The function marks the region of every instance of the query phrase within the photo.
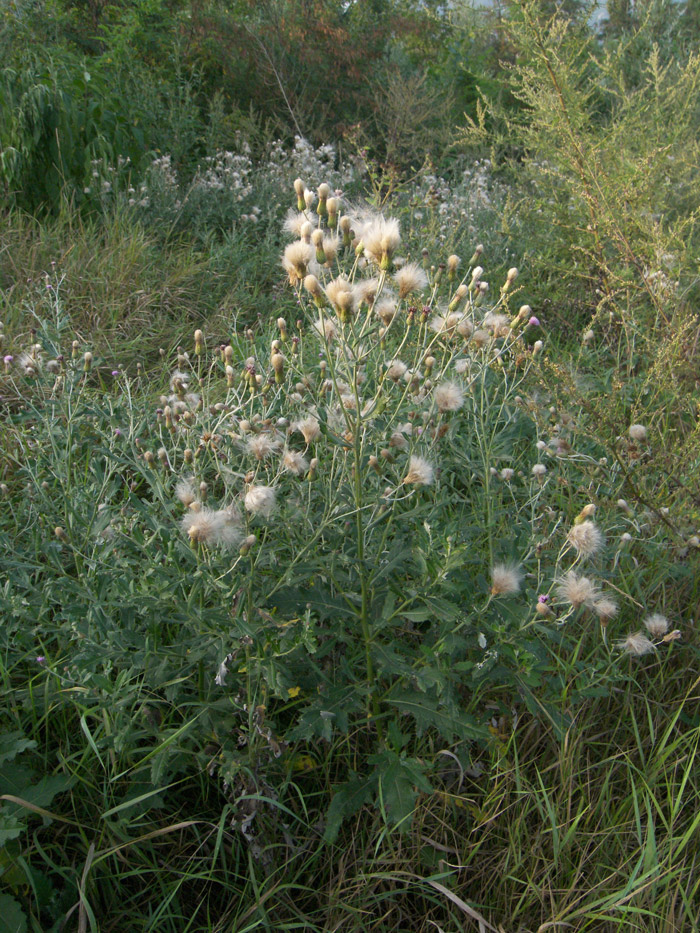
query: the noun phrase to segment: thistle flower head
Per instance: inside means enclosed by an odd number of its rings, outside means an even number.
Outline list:
[[[400,242],[399,222],[392,218],[386,219],[383,215],[379,215],[362,230],[361,238],[365,252],[369,259],[375,263],[381,268],[386,270],[390,268],[393,255]]]
[[[520,590],[521,583],[523,574],[518,565],[498,563],[494,565],[491,571],[491,579],[492,583],[490,592],[492,596],[504,596],[517,594]]]
[[[631,424],[628,431],[630,437],[633,441],[641,443],[647,440],[647,430],[645,426],[641,424]]]
[[[663,614],[655,613],[644,619],[644,625],[651,636],[655,639],[661,639],[668,632],[669,626],[668,620]]]
[[[259,485],[255,485],[250,487],[245,496],[244,502],[246,510],[253,515],[259,515],[268,520],[276,505],[276,490],[272,487]]]
[[[556,590],[559,599],[577,609],[584,605],[592,608],[600,597],[599,590],[589,577],[580,576],[570,569],[557,583]]]
[[[175,488],[175,495],[184,507],[189,508],[195,501],[197,497],[197,492],[191,477],[180,479]]]
[[[410,459],[407,475],[402,480],[403,484],[409,484],[419,486],[430,485],[434,479],[434,469],[430,462],[424,458],[413,454]]]
[[[355,283],[354,288],[356,304],[359,306],[362,302],[366,302],[370,306],[375,303],[381,279],[377,276],[373,276],[369,278],[363,279]]]
[[[298,432],[302,434],[307,445],[316,440],[321,434],[319,421],[312,415],[308,415],[304,420],[297,421],[292,424],[292,431]]]
[[[596,524],[590,520],[585,520],[580,523],[573,525],[567,536],[567,541],[576,551],[579,556],[584,559],[589,558],[599,551],[604,544],[605,540],[604,536]]]
[[[325,290],[327,298],[338,314],[342,319],[353,313],[355,304],[353,289],[349,282],[342,275],[328,283]]]
[[[330,343],[338,337],[338,329],[334,321],[328,317],[324,317],[322,321],[317,320],[312,323],[313,328],[320,337]]]
[[[464,394],[461,386],[453,382],[446,382],[437,386],[434,391],[434,399],[437,407],[440,412],[452,412],[457,411],[464,405]]]
[[[285,449],[283,456],[283,467],[286,471],[298,476],[303,476],[308,469],[309,463],[302,454],[290,449]]]
[[[285,248],[282,259],[282,265],[288,275],[289,281],[292,286],[296,286],[303,281],[308,271],[308,266],[314,256],[312,247],[300,240],[290,244]]]
[[[245,445],[247,452],[253,455],[257,460],[261,461],[274,454],[279,451],[282,445],[281,440],[277,437],[268,433],[260,433],[262,434],[252,435],[246,439]]]
[[[385,326],[388,326],[393,320],[397,311],[397,307],[394,299],[390,297],[386,296],[375,307],[375,312]]]
[[[428,280],[426,274],[422,268],[415,263],[408,263],[397,271],[393,277],[398,289],[399,298],[403,299],[415,292],[421,292],[428,286]]]
[[[203,507],[196,511],[190,511],[182,519],[182,526],[192,542],[202,543],[211,546],[217,546],[225,548],[234,547],[241,539],[240,517],[237,512],[231,509],[214,510],[207,507]]]
[[[632,656],[640,657],[650,653],[656,650],[653,642],[645,635],[640,631],[635,633],[631,633],[624,639],[618,642],[617,648]]]
[[[602,626],[607,626],[612,619],[616,616],[619,610],[616,601],[607,596],[601,596],[593,602],[593,609],[598,617]]]
[[[396,383],[405,375],[408,370],[407,365],[398,359],[393,359],[390,363],[387,369],[387,377]]]
[[[283,225],[284,231],[297,238],[301,238],[302,234],[302,227],[307,221],[306,215],[302,212],[300,212],[290,209],[287,214]]]

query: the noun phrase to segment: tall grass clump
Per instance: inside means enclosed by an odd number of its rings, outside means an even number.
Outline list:
[[[534,277],[535,299],[541,302],[550,327],[571,352],[552,366],[564,396],[588,411],[588,424],[613,447],[629,421],[644,421],[664,441],[649,464],[630,476],[628,491],[653,506],[671,508],[681,537],[694,533],[699,492],[695,478],[699,452],[695,390],[699,322],[695,311],[698,283],[696,263],[699,190],[697,177],[700,59],[679,42],[675,52],[655,43],[652,13],[614,43],[600,42],[582,23],[576,25],[561,14],[545,17],[537,3],[525,3],[508,24],[509,37],[519,51],[518,63],[510,69],[510,88],[523,107],[516,117],[494,107],[492,113],[501,130],[471,129],[514,156],[512,210],[504,225],[513,243],[528,242],[527,263]]]
[[[232,314],[226,334],[208,335],[204,326],[153,360],[98,353],[86,334],[76,335],[52,274],[31,309],[34,326],[27,338],[3,338],[0,530],[6,542],[1,671],[9,703],[3,720],[2,839],[13,872],[3,876],[5,907],[35,930],[76,917],[83,929],[101,929],[103,916],[140,930],[291,928],[424,929],[477,917],[534,926],[642,914],[651,919],[693,915],[692,897],[680,905],[673,892],[690,878],[694,817],[681,806],[698,778],[691,764],[698,725],[686,711],[688,610],[693,558],[672,562],[666,523],[619,498],[626,468],[654,444],[642,424],[631,425],[616,458],[578,432],[577,413],[540,402],[535,379],[546,348],[543,324],[525,302],[517,267],[488,284],[481,243],[463,255],[444,255],[416,229],[408,239],[396,217],[344,201],[325,182],[312,190],[298,177],[276,275],[286,279],[273,319],[239,323]],[[606,815],[595,795],[620,807],[620,826],[609,846],[618,867],[588,861],[602,841]],[[617,723],[612,737],[632,763],[624,770],[593,723],[602,715]],[[544,898],[527,891],[543,859],[553,859]],[[605,767],[589,765],[586,748],[598,745]],[[673,687],[677,697],[667,709],[656,699]],[[532,856],[509,861],[534,839]],[[588,714],[588,742],[576,726]],[[493,890],[494,865],[504,880]]]

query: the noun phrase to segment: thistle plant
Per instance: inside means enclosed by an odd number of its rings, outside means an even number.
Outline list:
[[[327,185],[315,190],[298,178],[285,228],[290,238],[279,261],[288,288],[276,318],[213,340],[201,327],[174,352],[163,351],[156,372],[127,374],[76,339],[69,348],[58,293],[52,292],[55,322],[5,356],[1,393],[16,406],[0,478],[14,508],[4,516],[18,549],[6,605],[23,606],[13,636],[26,652],[39,653],[61,689],[135,664],[155,695],[196,712],[181,728],[234,802],[253,793],[273,794],[309,755],[351,746],[353,766],[339,765],[326,817],[325,838],[333,839],[343,818],[372,799],[402,831],[408,827],[418,793],[429,794],[436,750],[445,746],[464,768],[489,742],[493,710],[516,723],[518,706],[547,715],[564,730],[572,703],[561,665],[577,672],[577,698],[629,675],[623,654],[654,664],[678,637],[655,606],[643,607],[630,585],[631,539],[641,536],[633,509],[620,509],[617,468],[581,444],[573,415],[553,409],[545,414],[549,438],[529,379],[544,351],[541,322],[522,300],[515,266],[500,283],[486,281],[484,249],[477,243],[470,256],[423,256],[420,243],[405,243],[398,218],[345,204]],[[628,633],[627,617],[639,618],[647,608],[646,634]]]

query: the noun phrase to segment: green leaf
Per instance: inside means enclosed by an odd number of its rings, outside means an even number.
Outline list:
[[[367,778],[355,776],[336,790],[326,815],[326,826],[324,832],[324,840],[329,843],[335,842],[341,825],[344,820],[358,811],[367,801],[376,787],[377,781],[376,773]]]
[[[456,713],[444,708],[438,708],[437,702],[430,695],[406,691],[397,691],[384,701],[402,714],[409,714],[415,719],[418,734],[422,735],[428,728],[435,728],[442,736],[451,741],[455,739],[482,739],[486,737],[487,733],[485,729],[477,724],[465,714]]]
[[[34,749],[37,745],[36,741],[26,738],[20,730],[0,735],[0,764],[13,759],[22,752],[29,749]]]
[[[426,766],[415,759],[401,757],[392,751],[386,751],[370,757],[369,761],[376,764],[375,772],[378,782],[378,798],[390,823],[399,827],[401,832],[409,830],[418,790],[431,794],[432,788],[424,773]]]
[[[19,903],[11,896],[7,894],[0,894],[0,933],[24,933],[27,929],[27,922],[26,917]]]

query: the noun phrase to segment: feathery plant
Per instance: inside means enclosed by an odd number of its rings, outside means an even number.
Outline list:
[[[48,278],[29,346],[3,349],[4,440],[0,465],[3,533],[12,543],[0,605],[10,622],[4,631],[5,683],[18,699],[8,717],[8,768],[3,773],[5,837],[19,854],[33,805],[45,807],[68,789],[72,826],[94,825],[92,806],[75,791],[96,781],[85,760],[99,761],[102,803],[89,896],[63,871],[53,877],[63,896],[80,900],[87,921],[102,877],[117,869],[120,845],[173,794],[173,810],[190,816],[162,829],[169,834],[200,825],[188,803],[187,788],[199,781],[199,798],[220,794],[219,839],[230,821],[252,864],[267,872],[281,870],[287,856],[277,839],[311,824],[331,844],[358,809],[373,803],[394,840],[408,836],[421,802],[437,800],[456,772],[462,781],[524,716],[543,722],[564,742],[580,706],[625,686],[639,665],[672,666],[677,631],[662,613],[671,576],[637,573],[637,549],[666,545],[665,525],[619,501],[620,465],[576,432],[576,419],[567,410],[543,409],[528,393],[544,350],[540,321],[519,298],[518,270],[511,267],[501,287],[488,287],[478,244],[469,262],[403,258],[399,221],[368,210],[351,210],[323,184],[313,193],[298,179],[282,263],[290,285],[274,322],[238,327],[214,342],[197,329],[192,347],[162,352],[160,366],[129,371],[98,358],[70,333],[58,278]],[[624,444],[627,463],[643,457],[653,439],[636,423]],[[54,722],[89,743],[50,748]],[[30,725],[43,750],[45,778],[23,764],[40,750],[25,737]],[[647,610],[643,633],[628,631]],[[45,857],[32,848],[34,868]]]

